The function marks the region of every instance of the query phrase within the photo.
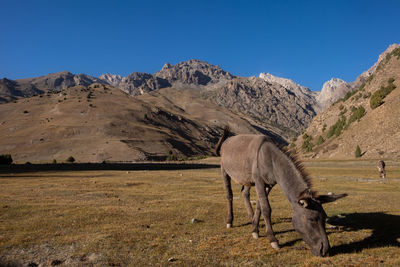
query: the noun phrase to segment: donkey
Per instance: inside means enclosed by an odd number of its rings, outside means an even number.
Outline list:
[[[378,161],[377,167],[379,171],[380,174],[380,178],[384,178],[382,179],[386,178],[385,163],[383,160],[379,160],[381,161]]]
[[[252,217],[252,234],[254,238],[258,238],[259,230],[259,221],[261,213],[265,219],[266,235],[273,249],[279,250],[279,245],[272,229],[271,218],[271,209],[268,199],[268,194],[277,183],[288,199],[293,209],[293,215],[292,222],[295,230],[300,233],[303,239],[309,246],[313,254],[317,256],[326,256],[330,248],[325,227],[325,223],[327,216],[321,204],[334,201],[348,194],[332,195],[319,195],[311,189],[311,180],[300,163],[287,152],[279,147],[269,137],[262,135],[240,135],[229,137],[229,129],[226,128],[216,147],[216,153],[221,156],[221,170],[227,194],[228,211],[227,228],[231,228],[234,219],[232,198],[231,179],[244,186],[242,193],[244,198],[249,217]],[[254,216],[249,197],[250,186],[255,186],[258,199]]]

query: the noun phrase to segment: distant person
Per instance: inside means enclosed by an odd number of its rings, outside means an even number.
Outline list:
[[[382,178],[386,178],[385,163],[383,160],[379,160],[381,161],[378,161],[377,167],[379,171],[381,179]]]

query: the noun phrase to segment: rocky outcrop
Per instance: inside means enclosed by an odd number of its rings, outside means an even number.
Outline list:
[[[303,131],[308,125],[316,114],[311,103],[308,98],[303,98],[302,95],[298,95],[289,89],[275,82],[268,82],[263,79],[254,77],[248,78],[237,78],[229,81],[212,95],[217,103],[237,112],[247,114],[258,120],[270,125],[274,125],[284,131],[283,135],[287,138],[296,133]]]
[[[170,87],[171,85],[168,80],[158,77],[152,75],[147,73],[134,72],[128,76],[122,79],[118,87],[125,92],[133,96],[140,95],[146,93],[163,88]]]
[[[311,100],[309,101],[314,101],[313,99],[317,94],[317,93],[304,86],[302,86],[296,83],[290,79],[279,77],[273,75],[268,73],[260,73],[259,77],[268,82],[272,83],[276,83],[289,90],[296,94],[297,96],[302,97],[309,99]]]
[[[218,66],[212,65],[206,62],[199,60],[193,59],[188,61],[179,63],[175,65],[173,65],[166,63],[160,71],[155,73],[154,76],[162,78],[168,80],[172,84],[178,82],[185,84],[203,85],[207,85],[211,83],[217,83],[222,81],[220,80],[232,80],[235,76],[223,70]]]
[[[353,90],[354,89],[352,85],[340,79],[336,78],[332,78],[332,79],[324,83],[321,91],[316,98],[318,104],[321,111],[326,109],[339,99],[343,97],[346,93]]]
[[[99,79],[100,79],[112,86],[116,87],[118,88],[120,84],[125,78],[120,75],[108,74],[109,73],[100,75]]]
[[[266,81],[270,83],[275,83],[280,85],[288,90],[292,92],[298,97],[302,99],[312,106],[313,106],[315,110],[317,107],[316,102],[316,98],[318,94],[318,92],[311,91],[310,89],[304,86],[302,86],[296,83],[290,79],[279,77],[273,75],[268,73],[260,73],[259,77]]]

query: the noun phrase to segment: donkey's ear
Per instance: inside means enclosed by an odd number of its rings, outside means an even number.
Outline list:
[[[297,202],[303,207],[306,208],[308,206],[308,202],[307,199],[301,199]]]
[[[332,202],[336,200],[347,196],[348,194],[345,193],[343,194],[334,195],[336,194],[322,195],[320,195],[316,197],[316,200],[320,202],[322,204]]]

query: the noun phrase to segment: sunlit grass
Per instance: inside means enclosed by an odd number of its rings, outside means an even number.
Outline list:
[[[380,180],[374,162],[306,162],[307,168],[314,180],[314,188],[323,193],[349,193],[348,197],[324,206],[328,216],[339,219],[330,223],[337,224],[327,229],[332,249],[333,256],[326,258],[314,257],[297,233],[292,230],[290,205],[277,185],[270,194],[273,228],[282,247],[280,251],[273,251],[261,228],[261,237],[258,241],[251,238],[251,226],[247,224],[247,216],[240,193],[240,185],[234,185],[234,229],[225,229],[226,201],[219,169],[164,171],[97,171],[0,174],[0,263],[26,264],[30,262],[43,263],[57,259],[67,265],[93,264],[99,266],[109,265],[134,266],[175,264],[196,266],[243,265],[274,265],[331,266],[400,265],[399,247],[400,199],[400,168],[396,162],[388,164],[387,181]],[[191,223],[194,217],[200,222]],[[255,189],[251,198],[255,199]]]

